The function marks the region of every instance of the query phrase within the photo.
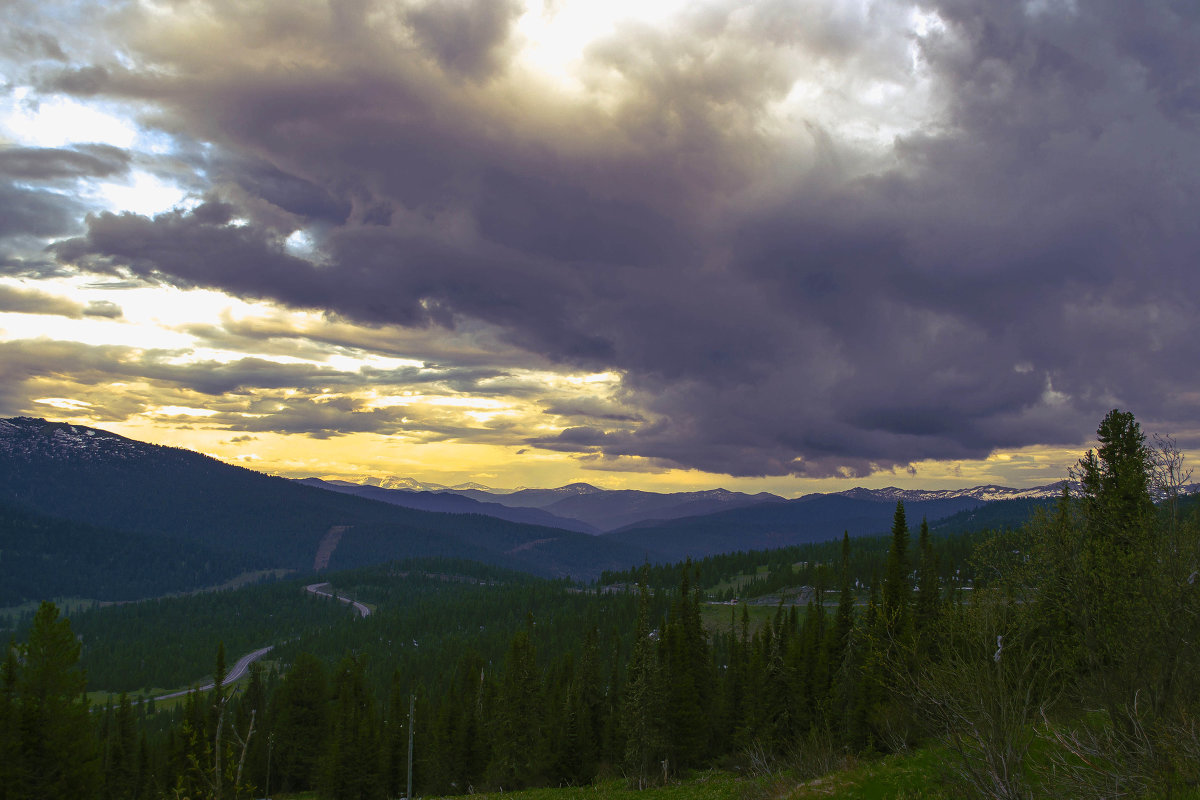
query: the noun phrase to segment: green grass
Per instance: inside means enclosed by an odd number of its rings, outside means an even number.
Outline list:
[[[614,779],[587,786],[533,789],[501,792],[478,792],[457,797],[478,799],[505,800],[818,800],[955,800],[959,795],[945,784],[943,763],[952,756],[940,747],[871,759],[848,758],[846,768],[812,780],[802,781],[785,771],[765,776],[749,777],[716,770],[697,774],[688,779],[638,790],[627,779]],[[314,793],[275,796],[272,800],[314,800]],[[432,799],[439,796],[423,795],[417,786],[416,796]]]
[[[665,786],[655,786],[640,790],[630,786],[629,782],[623,779],[612,780],[588,786],[526,790],[500,793],[477,792],[470,798],[504,798],[508,800],[748,800],[752,798],[765,798],[762,781],[742,778],[726,772],[708,772],[686,781],[674,782]]]
[[[835,798],[839,800],[952,800],[960,795],[945,784],[945,765],[953,756],[941,747],[932,747],[875,759],[861,760],[846,770],[832,773],[800,784],[787,793],[775,796],[787,800],[814,800],[818,798]]]
[[[758,578],[768,576],[770,573],[768,565],[760,565],[754,573],[740,573],[707,589],[708,592],[715,594],[721,593],[731,589],[739,591],[747,584]]]
[[[701,619],[703,627],[710,632],[729,633],[732,619],[740,632],[742,611],[740,606],[718,605],[703,604],[701,608]],[[751,635],[755,632],[764,624],[774,619],[776,608],[768,606],[747,606],[750,623],[750,629]]]

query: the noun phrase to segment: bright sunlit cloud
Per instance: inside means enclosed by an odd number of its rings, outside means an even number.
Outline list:
[[[101,201],[107,209],[117,212],[129,212],[146,216],[153,216],[183,205],[187,197],[187,191],[145,171],[134,171],[127,182],[103,182],[96,185],[91,194]]]
[[[59,147],[81,143],[98,143],[123,148],[134,147],[139,137],[139,127],[126,116],[99,104],[89,103],[59,95],[49,96],[37,95],[28,87],[18,87],[6,95],[0,95],[0,135],[17,144],[34,147]]]
[[[515,25],[515,37],[519,43],[518,63],[549,80],[563,90],[578,91],[584,88],[578,70],[588,46],[615,34],[621,25],[663,26],[688,6],[687,0],[663,0],[659,2],[639,2],[635,0],[614,0],[610,2],[531,0]]]

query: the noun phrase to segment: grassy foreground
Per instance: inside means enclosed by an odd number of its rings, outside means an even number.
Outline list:
[[[547,788],[508,792],[479,792],[459,797],[477,800],[665,800],[951,800],[959,795],[944,781],[943,762],[949,755],[938,747],[875,759],[850,759],[844,768],[815,779],[802,780],[787,772],[751,777],[720,771],[705,772],[683,780],[639,790],[631,787],[627,780],[618,779],[581,787]],[[272,800],[317,800],[314,792],[295,795],[276,795]]]

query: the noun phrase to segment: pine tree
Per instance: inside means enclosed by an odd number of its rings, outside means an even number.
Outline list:
[[[849,662],[851,636],[854,626],[854,590],[849,568],[850,548],[848,532],[844,532],[841,548],[839,604],[835,613],[833,624],[829,626],[825,642],[826,658],[830,672],[830,683],[827,699],[827,720],[835,731],[845,732],[847,720],[848,703],[852,693],[854,670]]]
[[[397,669],[392,673],[387,711],[384,721],[383,747],[384,751],[384,786],[389,797],[399,797],[406,788],[407,776],[407,751],[409,696],[402,684],[401,672]]]
[[[23,783],[23,762],[21,758],[19,732],[19,709],[17,693],[17,684],[19,669],[16,643],[10,641],[5,651],[4,658],[0,665],[0,800],[15,800],[18,789]]]
[[[1151,493],[1152,454],[1133,414],[1115,409],[1105,416],[1097,430],[1100,446],[1080,460],[1077,472],[1081,485],[1084,535],[1080,555],[1079,583],[1075,588],[1079,598],[1077,627],[1088,682],[1115,721],[1123,719],[1133,732],[1128,710],[1140,705],[1142,711],[1162,709],[1163,693],[1148,686],[1146,676],[1161,672],[1157,664],[1166,651],[1162,638],[1178,636],[1175,630],[1157,628],[1153,621],[1161,619],[1158,592],[1164,586],[1153,577],[1163,572],[1162,555],[1157,550],[1156,514]]]
[[[106,796],[114,800],[123,800],[136,796],[139,783],[136,721],[129,698],[125,693],[121,693],[112,726],[109,732],[108,757],[105,773]]]
[[[662,739],[660,707],[658,649],[651,638],[648,582],[648,568],[644,565],[639,588],[639,603],[632,654],[630,659],[622,713],[626,743],[625,764],[642,786],[653,775],[662,750]]]
[[[522,630],[515,634],[511,641],[505,660],[497,700],[492,758],[488,771],[489,780],[498,786],[515,787],[536,782],[542,771],[544,751],[541,739],[542,727],[541,681],[537,665],[536,651],[529,630]]]
[[[922,519],[918,543],[919,554],[918,581],[914,612],[914,625],[918,636],[922,638],[924,647],[928,648],[936,645],[932,638],[932,631],[938,615],[941,602],[937,558],[932,546],[931,537],[927,520]]]
[[[903,502],[898,500],[892,527],[892,538],[886,564],[882,596],[881,610],[888,633],[895,638],[902,638],[909,632],[910,626],[911,583],[909,578],[910,568],[908,552],[909,544],[909,535]]]
[[[287,791],[301,791],[315,787],[319,758],[325,746],[328,721],[328,681],[322,663],[311,655],[302,653],[296,659],[292,667],[285,675],[279,688],[272,699],[272,710],[274,742],[272,783]]]
[[[661,639],[660,660],[663,666],[666,689],[665,711],[668,759],[671,769],[685,769],[695,765],[706,755],[710,736],[710,711],[713,698],[710,651],[700,617],[698,588],[694,595],[691,588],[692,565],[689,559],[683,568],[680,585]]]
[[[23,660],[16,680],[17,722],[22,768],[15,797],[42,798],[60,797],[93,798],[100,792],[101,782],[98,746],[88,708],[85,677],[78,667],[80,647],[67,620],[61,617],[55,604],[43,602],[35,615],[27,643],[22,649]]]
[[[381,800],[385,797],[379,747],[380,740],[373,697],[366,683],[364,659],[349,655],[339,665],[333,682],[331,732],[322,760],[318,794],[324,800]]]
[[[849,568],[850,546],[848,532],[844,532],[841,551],[839,602],[831,632],[829,650],[829,660],[835,670],[844,660],[854,620],[854,592]]]

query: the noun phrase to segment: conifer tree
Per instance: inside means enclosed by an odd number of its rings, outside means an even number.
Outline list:
[[[113,800],[125,800],[136,796],[139,783],[137,739],[136,723],[129,698],[125,693],[121,693],[111,728],[108,733],[107,761],[105,773],[106,795]]]
[[[720,748],[722,752],[729,752],[739,748],[742,743],[741,733],[744,728],[746,680],[746,670],[748,617],[744,602],[741,609],[743,619],[741,636],[738,632],[737,615],[737,606],[731,606],[730,631],[728,637],[728,660],[724,670],[724,679],[722,683],[722,711],[718,728]]]
[[[567,777],[571,782],[580,783],[588,781],[595,775],[599,760],[603,727],[602,713],[603,691],[599,660],[599,630],[593,625],[586,635],[582,647],[579,666],[571,686],[569,702],[575,726],[575,753],[572,762],[575,770]]]
[[[389,797],[398,797],[405,790],[407,774],[407,750],[409,695],[401,684],[402,676],[397,668],[392,674],[387,711],[384,721],[383,736],[384,786]]]
[[[285,675],[272,701],[272,712],[274,740],[272,783],[281,787],[285,791],[299,791],[315,787],[320,756],[324,748],[329,714],[327,706],[329,691],[325,670],[320,661],[310,654],[302,653],[296,659],[292,667]]]
[[[1114,723],[1122,719],[1132,735],[1135,724],[1128,710],[1138,706],[1141,713],[1161,711],[1166,701],[1165,684],[1153,686],[1146,679],[1157,674],[1174,684],[1174,648],[1163,647],[1165,639],[1178,637],[1178,628],[1156,624],[1162,617],[1163,591],[1172,596],[1178,591],[1160,580],[1174,554],[1160,551],[1156,514],[1151,493],[1153,455],[1133,414],[1115,409],[1107,414],[1097,429],[1098,447],[1081,458],[1076,473],[1081,485],[1084,534],[1079,556],[1079,584],[1074,588],[1079,597],[1077,626],[1088,685],[1098,694]],[[1162,664],[1164,656],[1172,663]]]
[[[536,781],[542,769],[545,754],[541,735],[542,729],[541,679],[538,672],[536,652],[529,630],[521,630],[513,636],[505,660],[497,698],[491,763],[488,769],[489,780],[498,786],[509,787],[523,786]]]
[[[99,753],[86,696],[86,680],[78,666],[80,647],[67,620],[61,617],[54,603],[43,602],[36,613],[22,655],[15,685],[21,768],[15,798],[47,798],[56,797],[93,798],[101,788]]]
[[[910,536],[908,530],[903,502],[898,500],[892,527],[892,538],[885,569],[881,611],[888,633],[895,638],[903,637],[908,633],[910,624],[911,584],[909,578],[910,568],[908,552]]]
[[[649,589],[647,585],[648,567],[644,566],[639,587],[639,603],[634,640],[622,708],[625,738],[625,764],[642,786],[652,776],[662,749],[661,717],[660,713],[658,649],[651,638]]]
[[[844,532],[841,548],[839,603],[833,621],[828,630],[825,644],[827,661],[830,672],[830,682],[827,719],[835,731],[846,732],[848,701],[852,693],[851,687],[854,677],[854,671],[849,663],[850,639],[854,625],[854,590],[849,568],[850,548],[848,532]]]
[[[17,695],[18,663],[16,642],[10,641],[5,651],[3,660],[0,664],[0,800],[10,800],[17,797],[17,791],[22,782],[23,763],[20,754],[19,723],[19,709]]]
[[[699,589],[693,594],[691,587],[692,564],[688,559],[682,571],[680,586],[663,633],[660,659],[664,669],[666,696],[665,708],[669,765],[673,769],[684,769],[695,765],[707,752],[710,729],[709,711],[713,698],[710,655],[706,635],[701,622],[699,608]]]
[[[339,665],[333,682],[331,731],[322,760],[321,778],[318,784],[318,795],[325,800],[382,800],[385,796],[380,766],[379,735],[373,697],[366,683],[365,666],[362,657],[348,656]]]
[[[918,582],[914,611],[914,624],[917,635],[923,639],[923,646],[927,648],[935,645],[930,635],[938,615],[941,600],[937,558],[933,548],[927,520],[922,519],[918,542],[919,555]]]
[[[874,717],[887,696],[885,685],[886,668],[884,662],[883,641],[886,631],[886,623],[881,607],[877,576],[872,574],[868,602],[865,612],[857,621],[851,637],[851,645],[848,661],[854,669],[848,670],[850,702],[847,727],[850,742],[856,749],[862,749],[876,744],[877,735],[872,726]]]
[[[841,549],[839,602],[831,632],[829,661],[836,669],[844,660],[854,620],[854,596],[852,580],[849,569],[850,547],[848,532],[844,532]]]

